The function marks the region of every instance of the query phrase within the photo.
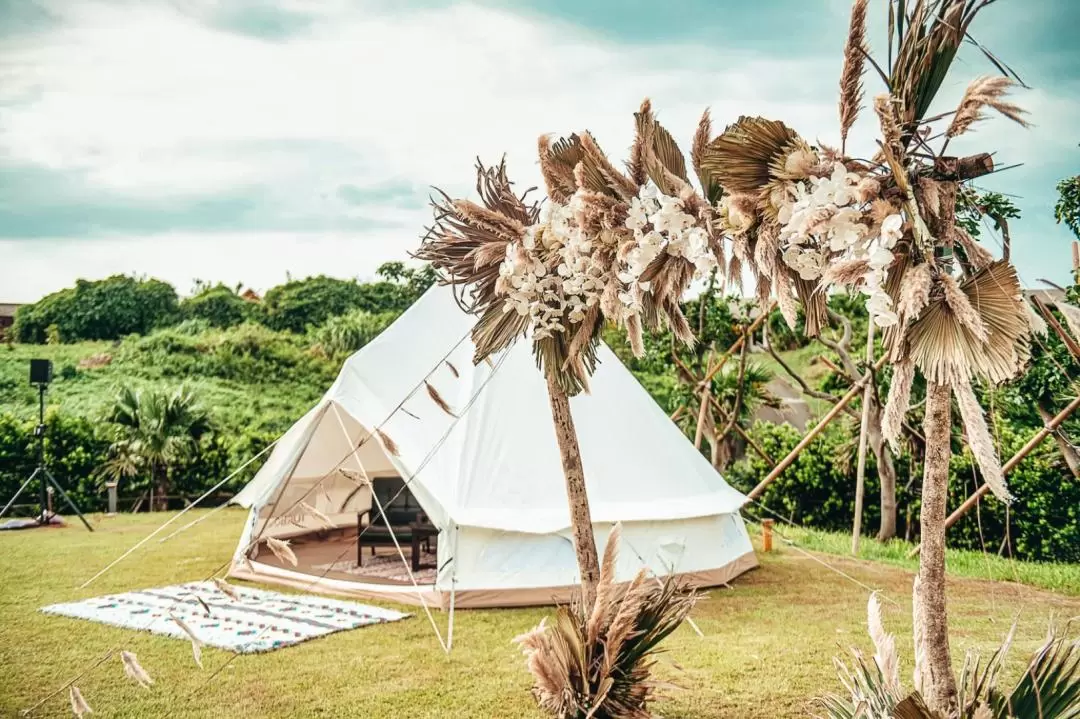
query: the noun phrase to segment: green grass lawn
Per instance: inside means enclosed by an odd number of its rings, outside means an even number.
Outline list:
[[[98,531],[89,535],[77,523],[63,529],[0,533],[0,716],[12,716],[62,685],[115,646],[133,651],[157,683],[147,692],[125,678],[118,658],[110,659],[77,682],[98,717],[340,717],[539,718],[528,692],[530,683],[522,658],[509,639],[535,625],[550,609],[463,611],[457,614],[453,653],[445,657],[422,614],[398,623],[344,632],[266,654],[240,656],[210,682],[207,678],[233,655],[216,649],[204,648],[204,670],[195,667],[188,643],[74,619],[44,616],[37,611],[43,604],[200,579],[227,560],[235,546],[245,512],[229,509],[162,545],[154,540],[85,590],[75,588],[165,520],[166,514],[94,518]],[[667,657],[681,668],[663,662],[659,673],[685,687],[655,709],[668,719],[711,717],[807,717],[807,699],[837,686],[830,658],[854,645],[868,649],[865,627],[866,590],[780,540],[774,553],[760,555],[762,567],[737,579],[731,588],[709,591],[692,614],[705,638],[684,626],[666,643]],[[1020,623],[1010,677],[1044,638],[1048,618],[1080,615],[1080,598],[1012,582],[986,582],[975,558],[955,553],[949,560],[966,577],[954,577],[949,586],[955,661],[969,648],[987,652],[998,644],[1018,611]],[[825,554],[813,555],[855,580],[883,591],[887,626],[899,636],[905,678],[910,676],[910,561],[869,541],[864,550],[875,562]],[[1080,594],[1076,568],[1062,569],[1059,578],[1015,565],[1019,579]],[[843,538],[810,533],[791,535],[801,545],[847,552]],[[51,700],[35,716],[70,716],[66,691]],[[446,614],[436,614],[436,620],[445,629]]]

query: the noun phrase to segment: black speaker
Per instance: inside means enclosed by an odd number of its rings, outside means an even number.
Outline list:
[[[30,384],[47,384],[51,382],[53,369],[51,360],[43,359],[30,359]]]

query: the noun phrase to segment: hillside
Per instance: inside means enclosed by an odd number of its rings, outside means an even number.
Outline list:
[[[53,360],[54,378],[46,399],[46,409],[97,421],[105,414],[120,386],[172,389],[184,383],[194,389],[218,428],[224,431],[263,435],[278,435],[317,400],[333,377],[336,369],[328,360],[313,356],[281,335],[276,340],[292,352],[270,358],[256,354],[252,347],[246,353],[228,332],[215,332],[193,337],[184,344],[165,340],[163,334],[128,338],[119,342],[82,342],[66,345],[13,345],[0,352],[0,413],[10,413],[26,421],[37,417],[38,392],[27,380],[29,359],[42,358]],[[176,354],[164,356],[165,350]]]

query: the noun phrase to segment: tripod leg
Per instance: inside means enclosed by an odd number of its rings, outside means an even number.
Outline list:
[[[41,468],[34,471],[30,477],[26,480],[15,494],[0,512],[0,518],[10,509],[21,494],[31,483],[36,477]]]
[[[43,471],[51,484],[59,493],[68,505],[76,514],[89,531],[93,531],[92,527],[71,499],[47,469],[44,469]]]

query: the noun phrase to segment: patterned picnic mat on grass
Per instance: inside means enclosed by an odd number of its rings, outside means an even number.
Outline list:
[[[256,653],[269,651],[340,631],[401,620],[411,615],[362,604],[310,595],[294,595],[231,585],[240,598],[234,600],[210,582],[197,582],[92,598],[77,602],[48,605],[40,610],[44,613],[84,619],[188,640],[187,636],[170,615],[182,620],[204,644],[240,653]]]

